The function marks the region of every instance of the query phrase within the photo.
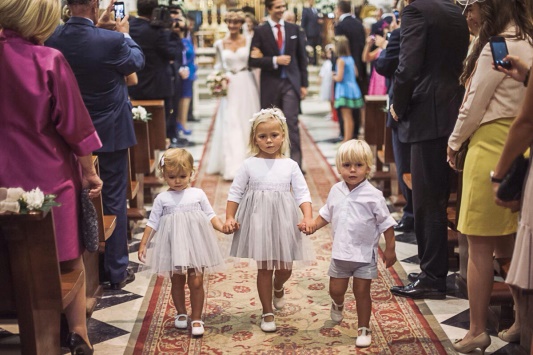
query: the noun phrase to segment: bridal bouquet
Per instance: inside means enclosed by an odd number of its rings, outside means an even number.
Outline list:
[[[337,0],[317,0],[315,6],[318,12],[319,12],[325,16],[326,16],[331,13],[333,13],[335,8],[337,4]]]
[[[225,73],[221,71],[216,71],[207,76],[207,85],[211,92],[211,95],[217,97],[226,96],[227,94],[228,83],[228,79]]]
[[[0,213],[8,212],[26,214],[31,211],[49,211],[51,207],[62,205],[55,201],[56,195],[50,194],[44,194],[38,187],[28,192],[25,191],[21,188],[0,188]]]
[[[134,120],[139,120],[145,122],[151,120],[151,113],[148,113],[146,109],[142,106],[132,107],[132,115]]]

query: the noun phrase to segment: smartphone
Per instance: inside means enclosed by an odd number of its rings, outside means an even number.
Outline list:
[[[507,46],[504,38],[500,36],[494,36],[490,38],[490,46],[492,54],[494,65],[495,67],[500,66],[507,69],[511,68],[511,63],[503,60],[508,54]]]
[[[398,10],[394,10],[393,13],[397,22],[399,21],[400,14]]]
[[[118,20],[120,19],[121,21],[125,16],[125,9],[124,2],[120,1],[121,2],[115,2],[114,5],[115,19]]]
[[[386,39],[389,40],[391,36],[391,32],[388,32],[386,35]]]

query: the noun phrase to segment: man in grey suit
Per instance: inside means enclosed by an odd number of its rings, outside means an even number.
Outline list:
[[[302,11],[301,26],[304,30],[307,37],[307,44],[313,48],[313,55],[310,59],[310,64],[314,65],[318,65],[317,56],[317,46],[320,46],[321,42],[322,24],[322,20],[319,16],[318,12],[315,6],[315,0],[309,0],[309,7],[304,7]]]
[[[450,169],[447,163],[447,140],[453,130],[463,96],[464,90],[460,87],[458,79],[462,70],[462,63],[466,55],[469,42],[469,32],[465,18],[461,13],[461,9],[450,0],[410,0],[402,15],[401,40],[398,69],[396,70],[391,114],[398,123],[398,137],[400,141],[411,145],[411,163],[414,224],[417,241],[421,273],[408,275],[411,282],[408,286],[395,286],[390,290],[394,295],[418,299],[422,298],[441,299],[446,298],[446,280],[448,271],[447,238],[447,206],[449,195],[449,183]]]
[[[268,21],[257,28],[252,39],[251,48],[258,48],[264,55],[260,58],[253,58],[252,53],[249,59],[249,66],[261,68],[260,101],[262,108],[279,107],[285,114],[289,131],[291,158],[296,161],[301,169],[302,159],[298,121],[298,116],[300,112],[300,100],[304,99],[307,93],[308,80],[307,65],[307,55],[305,49],[305,34],[299,26],[283,21],[282,17],[286,7],[285,0],[265,0],[265,6],[269,13]]]

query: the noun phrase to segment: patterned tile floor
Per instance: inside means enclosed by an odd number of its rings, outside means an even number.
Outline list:
[[[140,276],[136,280],[119,291],[106,290],[103,296],[98,303],[96,309],[88,323],[90,337],[95,349],[95,353],[103,355],[130,354],[135,343],[136,336],[131,333],[135,324],[143,321],[137,316],[150,285],[150,279]],[[460,338],[466,334],[469,323],[468,301],[461,295],[455,284],[456,274],[450,272],[448,286],[448,297],[442,301],[417,301],[418,306],[427,317],[435,319],[442,328],[435,331],[444,334],[450,339]],[[329,104],[310,97],[302,103],[303,113],[300,118],[330,164],[334,167],[334,159],[337,145],[325,141],[338,135],[338,125],[326,118],[329,111]],[[213,99],[198,102],[199,122],[190,124],[193,132],[190,139],[197,144],[189,148],[197,164],[201,158],[216,103]],[[419,271],[416,242],[413,234],[398,234],[396,243],[399,262],[406,274]],[[521,354],[519,346],[502,342],[497,336],[497,331],[493,327],[490,331],[492,345],[486,350],[491,354]],[[0,344],[14,341],[14,333],[18,333],[17,323],[0,320]],[[139,226],[130,246],[130,267],[136,272],[139,266],[137,252],[142,230]],[[0,350],[0,354],[12,354],[12,352]],[[394,213],[395,218],[401,217]],[[501,328],[509,325],[500,325]]]

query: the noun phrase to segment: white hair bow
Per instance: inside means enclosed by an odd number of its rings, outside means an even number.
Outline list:
[[[253,115],[252,119],[249,120],[250,123],[254,123],[258,118],[264,115],[269,115],[273,116],[277,118],[283,122],[286,122],[286,118],[283,114],[282,111],[276,108],[270,108],[268,109],[262,109],[258,112]]]
[[[165,155],[163,154],[160,159],[160,167],[163,167],[165,163],[164,164]]]

